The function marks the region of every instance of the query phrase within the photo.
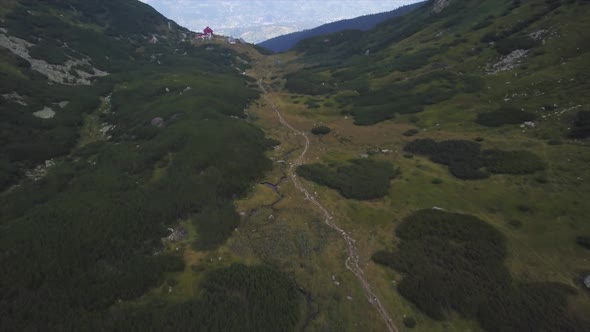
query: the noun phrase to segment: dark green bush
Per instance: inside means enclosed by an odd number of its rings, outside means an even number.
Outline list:
[[[456,177],[463,179],[480,179],[490,176],[482,170],[485,165],[481,155],[479,144],[474,142],[462,140],[455,140],[443,141],[439,143],[431,139],[418,139],[407,144],[403,149],[407,152],[429,156],[431,161],[449,166],[449,171]]]
[[[488,172],[500,174],[527,174],[544,169],[544,162],[536,155],[527,151],[505,151],[494,149],[481,151],[478,143],[470,141],[460,140],[452,140],[437,142],[431,139],[418,139],[407,144],[403,149],[407,152],[424,155],[429,157],[431,161],[449,166],[449,171],[455,176],[462,179],[478,179],[488,177]]]
[[[576,243],[580,246],[586,249],[590,250],[590,237],[586,236],[577,236],[576,239]]]
[[[2,191],[11,185],[15,184],[19,179],[21,175],[21,171],[19,170],[18,166],[5,160],[0,160],[0,192]]]
[[[413,136],[420,132],[419,131],[418,129],[413,128],[408,130],[403,133],[404,136]]]
[[[519,204],[518,206],[517,204],[517,209],[521,212],[526,213],[531,211],[531,207],[525,204]]]
[[[346,198],[363,199],[373,199],[382,197],[388,194],[390,186],[390,180],[396,176],[397,172],[390,163],[371,159],[352,159],[347,164],[339,165],[334,169],[321,164],[313,164],[298,166],[296,173],[306,179],[337,190]]]
[[[535,177],[535,181],[541,184],[545,184],[549,182],[549,181],[546,176],[542,175],[538,175],[540,176]]]
[[[32,58],[44,60],[51,64],[61,65],[65,63],[69,59],[64,53],[64,49],[61,47],[48,42],[43,42],[30,48],[29,53]]]
[[[315,99],[309,99],[304,102],[304,103],[308,108],[312,109],[316,109],[321,107],[319,100]]]
[[[482,113],[477,114],[476,124],[477,123],[484,126],[493,127],[497,127],[506,124],[522,124],[523,122],[530,121],[534,120],[536,118],[535,114],[517,109],[513,107],[503,107],[495,111]]]
[[[207,207],[205,210],[193,217],[193,221],[199,233],[198,239],[193,243],[193,247],[198,250],[208,250],[216,248],[226,241],[239,224],[240,219],[231,202],[224,202],[216,206]]]
[[[438,143],[431,139],[428,138],[424,139],[417,139],[407,144],[404,148],[404,150],[410,152],[425,155],[429,155],[433,154],[438,153]]]
[[[312,128],[311,132],[315,135],[325,135],[331,132],[331,130],[329,127],[321,125],[322,126],[317,126],[313,128]]]
[[[407,275],[398,285],[398,291],[417,305],[424,312],[434,319],[444,319],[446,309],[453,309],[468,317],[472,317],[477,309],[473,307],[473,299],[485,296],[487,289],[482,283],[490,282],[484,276],[495,278],[505,277],[507,273],[501,264],[506,254],[506,250],[503,236],[497,230],[475,217],[436,210],[421,210],[405,218],[396,230],[396,234],[402,241],[397,251],[390,254],[381,253],[372,257],[377,263],[386,265]]]
[[[578,111],[576,117],[574,121],[573,126],[568,135],[571,138],[581,139],[590,137],[590,111]]]
[[[572,294],[572,289],[565,285],[554,283],[515,283],[504,263],[507,253],[505,238],[498,230],[481,220],[473,216],[434,210],[422,210],[414,213],[404,219],[396,229],[396,236],[402,240],[394,252],[382,251],[375,253],[372,258],[376,263],[393,268],[405,276],[398,284],[398,292],[413,303],[423,312],[433,319],[445,320],[449,311],[457,312],[467,319],[477,319],[484,330],[492,331],[536,331],[545,329],[555,331],[584,331],[588,325],[581,320],[575,318],[568,308],[567,296]]]
[[[404,326],[408,327],[406,328],[412,329],[416,326],[416,322],[414,318],[410,317],[404,317],[403,322]]]
[[[434,184],[441,184],[444,182],[439,178],[435,178],[431,180],[431,183]]]

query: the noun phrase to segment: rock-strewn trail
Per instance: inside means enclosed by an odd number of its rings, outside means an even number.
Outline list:
[[[325,223],[331,228],[338,232],[345,241],[347,245],[348,256],[345,262],[346,268],[352,272],[357,278],[361,284],[370,303],[376,308],[386,324],[388,331],[395,332],[399,331],[393,321],[375,293],[372,290],[371,286],[367,280],[359,262],[359,256],[355,244],[355,240],[345,231],[335,224],[333,217],[327,209],[312,195],[308,191],[297,177],[295,173],[295,168],[303,163],[303,160],[310,146],[310,141],[306,133],[299,131],[289,124],[283,116],[270,97],[263,84],[261,79],[258,79],[258,84],[263,93],[263,97],[269,104],[278,117],[281,124],[296,134],[303,137],[304,141],[303,151],[289,167],[287,174],[297,189],[305,195],[306,200],[318,208],[323,214]]]

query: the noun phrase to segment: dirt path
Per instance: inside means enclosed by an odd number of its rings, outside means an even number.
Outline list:
[[[300,131],[291,126],[286,120],[273,102],[263,84],[261,78],[256,81],[263,93],[263,97],[269,104],[278,117],[281,124],[296,134],[303,137],[304,141],[304,149],[294,162],[290,166],[288,170],[287,175],[292,181],[295,187],[305,195],[305,199],[318,208],[323,214],[325,223],[331,228],[338,232],[345,241],[347,245],[348,256],[345,262],[346,268],[352,272],[357,278],[361,284],[370,303],[376,308],[383,319],[389,332],[397,332],[399,331],[392,319],[380,301],[376,294],[372,291],[371,286],[367,280],[359,262],[359,257],[355,243],[356,241],[346,232],[334,223],[334,218],[330,213],[303,185],[295,173],[295,168],[303,163],[303,160],[310,146],[310,141],[306,133]]]

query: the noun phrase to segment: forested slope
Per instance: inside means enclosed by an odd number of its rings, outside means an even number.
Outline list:
[[[0,10],[0,80],[0,141],[0,318],[0,331],[126,330],[137,331],[170,329],[185,330],[253,330],[262,331],[291,330],[299,320],[299,296],[290,277],[271,268],[236,265],[201,271],[203,292],[186,294],[183,301],[170,302],[161,296],[143,298],[155,289],[173,289],[170,273],[187,269],[182,253],[162,242],[184,219],[196,233],[192,247],[206,251],[222,245],[240,222],[232,200],[243,196],[271,165],[264,152],[277,143],[267,139],[262,131],[245,121],[244,108],[259,95],[241,74],[246,56],[219,43],[192,45],[188,31],[136,0],[98,1],[7,1]]]

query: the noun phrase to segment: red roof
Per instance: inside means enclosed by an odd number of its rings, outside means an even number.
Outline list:
[[[203,30],[204,34],[213,34],[213,30],[209,27],[208,26]]]

